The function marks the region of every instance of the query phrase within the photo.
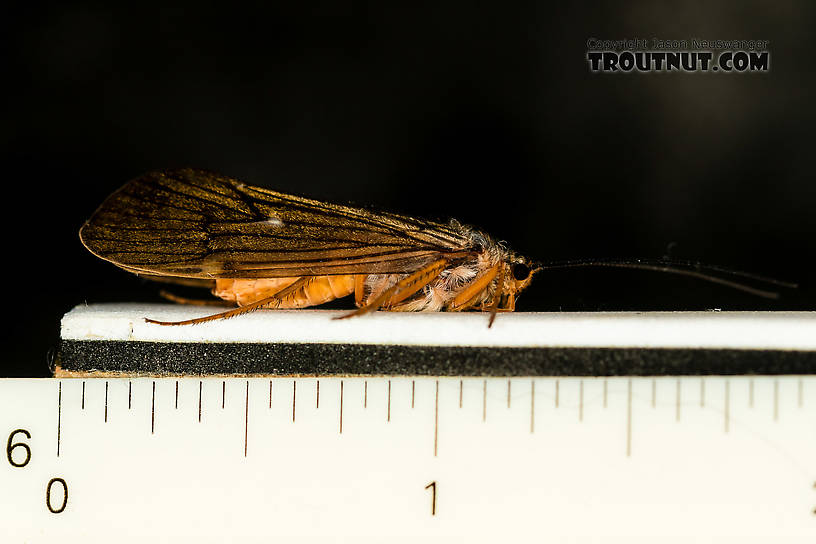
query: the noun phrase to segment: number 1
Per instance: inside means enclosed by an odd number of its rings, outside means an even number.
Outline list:
[[[426,489],[432,488],[432,506],[431,513],[434,517],[436,510],[436,503],[437,489],[437,485],[435,481],[430,482],[425,488]]]

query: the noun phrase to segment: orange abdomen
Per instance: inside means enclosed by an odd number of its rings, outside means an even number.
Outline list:
[[[270,303],[269,307],[278,308],[302,308],[321,304],[352,294],[355,289],[355,275],[334,275],[332,276],[314,276],[301,288],[290,294],[278,303]],[[298,276],[288,278],[254,279],[217,279],[213,294],[225,300],[236,302],[240,306],[244,306],[272,296],[299,280]]]

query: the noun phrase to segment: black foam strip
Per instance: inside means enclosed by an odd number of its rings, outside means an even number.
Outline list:
[[[572,348],[510,348],[335,344],[178,343],[62,340],[59,361],[63,370],[83,372],[100,371],[142,374],[203,375],[214,374],[333,375],[546,376],[698,375],[781,374],[816,374],[816,352],[718,349]]]

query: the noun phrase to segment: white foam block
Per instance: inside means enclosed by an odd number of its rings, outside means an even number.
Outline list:
[[[178,321],[213,314],[215,309],[177,305],[116,304],[79,305],[62,318],[61,337],[66,340],[123,340],[161,342],[272,343],[320,343],[503,347],[581,347],[755,349],[816,351],[816,312],[655,312],[515,313],[498,314],[492,328],[488,328],[488,315],[484,313],[415,313],[377,312],[363,316],[340,320],[332,318],[347,315],[349,311],[313,310],[263,310],[231,319],[186,326],[163,326],[146,323],[144,317],[167,321]]]

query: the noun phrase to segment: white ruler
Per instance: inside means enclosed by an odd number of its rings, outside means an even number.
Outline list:
[[[0,380],[0,438],[7,443],[0,469],[0,526],[4,542],[508,542],[799,542],[816,543],[816,376],[666,378],[337,378]]]

